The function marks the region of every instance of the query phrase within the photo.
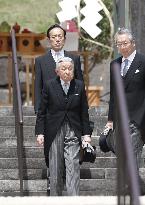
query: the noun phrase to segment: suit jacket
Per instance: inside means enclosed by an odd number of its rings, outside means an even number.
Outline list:
[[[58,77],[57,78],[49,80],[46,83],[43,90],[42,98],[38,112],[36,121],[35,132],[36,135],[40,134],[44,134],[44,150],[45,156],[48,156],[49,149],[51,145],[51,144],[64,120],[67,120],[70,124],[79,140],[81,143],[81,136],[86,134],[91,135],[91,129],[89,124],[88,105],[83,81],[78,80],[76,79],[71,81],[69,90],[67,96],[65,94],[61,85],[60,80]]]
[[[46,81],[51,79],[55,77],[56,76],[55,67],[56,69],[56,64],[53,58],[50,50],[44,55],[40,56],[36,58],[35,63],[35,81],[34,98],[34,108],[35,112],[37,112],[39,107],[42,93],[42,90]],[[70,52],[64,51],[64,56],[71,57],[74,62],[74,75],[76,79],[83,80],[83,75],[82,75],[80,58],[79,56],[71,54]]]
[[[141,128],[145,127],[144,125],[145,121],[145,56],[141,55],[143,54],[136,53],[135,57],[126,75],[123,79],[124,88],[125,92],[126,100],[128,109],[129,119],[134,122]],[[112,71],[112,67],[114,62],[116,62],[120,64],[121,66],[122,61],[122,57],[120,57],[115,60],[111,62],[110,67],[110,100],[109,107],[108,120],[109,120],[113,121],[114,117],[114,111],[115,107],[114,100],[114,85]]]

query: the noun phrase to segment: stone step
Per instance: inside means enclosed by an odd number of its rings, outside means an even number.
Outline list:
[[[105,168],[103,169],[110,168],[116,168],[116,158],[114,157],[105,157],[107,158],[102,157],[97,157],[94,163],[92,163],[84,162],[81,166],[81,167],[86,169],[87,168]],[[24,170],[25,168],[30,169],[45,169],[46,167],[44,158],[24,158],[23,160],[24,166]],[[0,168],[3,169],[14,169],[18,168],[18,162],[17,158],[0,158]],[[140,168],[145,168],[144,160],[143,159]]]
[[[13,116],[14,115],[12,106],[0,106],[0,116]],[[33,106],[24,106],[22,107],[23,111],[23,115],[30,116],[34,116],[35,115]]]
[[[15,122],[15,117],[13,116],[1,116],[0,119],[0,126],[14,126]],[[24,126],[35,126],[36,118],[35,116],[24,116],[23,119]],[[107,116],[96,116],[94,121],[92,120],[94,123],[94,127],[102,126],[102,122],[105,126],[107,120]]]
[[[93,195],[115,195],[116,193],[116,180],[112,179],[81,179],[80,182],[80,190],[84,192],[85,196],[87,191],[92,192]],[[47,186],[47,180],[45,179],[42,179],[38,180],[25,180],[23,181],[24,185],[24,187],[23,185],[25,191],[40,192],[46,192]],[[0,193],[3,192],[18,192],[20,188],[20,184],[19,180],[0,180]]]
[[[107,117],[105,116],[96,116],[96,119],[94,121],[90,119],[94,124],[93,129],[93,133],[91,134],[95,135],[99,135],[102,132],[107,121]],[[3,116],[5,117],[0,117],[0,126],[2,131],[4,132],[4,131],[7,132],[6,130],[7,126],[8,128],[13,127],[14,127],[15,121],[15,117],[13,116]],[[30,133],[31,131],[34,135],[34,128],[36,120],[36,117],[34,116],[24,116],[23,119],[23,123],[24,127],[27,127],[30,131],[31,129]],[[14,130],[13,133],[14,135]],[[5,133],[3,134],[6,135]],[[12,133],[11,134],[12,136]]]
[[[95,116],[107,116],[108,112],[108,106],[104,105],[104,107],[102,104],[101,106],[95,107],[90,107],[89,109],[89,113],[90,117],[95,118]],[[13,111],[12,106],[0,106],[0,116],[13,116]],[[23,115],[26,116],[35,116],[34,110],[33,106],[23,106]]]
[[[0,204],[5,205],[27,205],[25,204],[34,205],[49,205],[47,204],[54,205],[83,205],[116,205],[117,203],[117,197],[115,196],[86,196],[76,197],[74,196],[72,201],[72,197],[67,197],[69,196],[63,197],[47,197],[47,195],[46,195],[39,197],[39,195],[35,195],[32,197],[26,197],[28,196],[22,197],[1,197],[0,200]],[[144,205],[145,203],[144,202],[145,198],[144,197],[140,197],[141,205]]]
[[[86,168],[81,167],[80,176],[81,179],[115,179],[116,177],[116,168],[105,168],[107,169],[101,168]],[[25,180],[30,179],[28,180],[46,179],[47,177],[47,169],[45,168],[41,169],[42,168],[38,169],[25,169],[23,170],[24,178]],[[18,169],[0,169],[0,180],[6,180],[10,179],[13,180],[19,179],[19,176]],[[145,171],[144,167],[142,171],[142,172]]]
[[[43,158],[44,156],[44,154],[43,147],[31,146],[25,146],[23,150],[23,156],[26,158]],[[13,146],[7,146],[9,147],[4,146],[5,144],[1,145],[0,144],[1,149],[0,147],[0,158],[17,158],[17,150],[16,146],[12,147]],[[96,157],[113,157],[114,155],[114,154],[110,152],[106,153],[101,152],[99,147],[97,145],[96,147]]]
[[[98,136],[103,129],[106,123],[107,119],[108,106],[101,106],[97,108],[89,108],[90,121],[94,122],[94,127],[92,139],[92,144],[96,146],[96,159],[95,163],[83,163],[81,166],[81,176],[80,195],[86,196],[87,195],[116,195],[116,158],[111,152],[107,153],[101,152],[98,143]],[[43,147],[39,147],[36,141],[34,130],[35,123],[36,117],[33,110],[32,106],[28,107],[23,107],[24,118],[24,148],[23,152],[24,156],[23,162],[24,168],[24,189],[26,195],[44,196],[48,194],[46,191],[47,187],[47,180],[46,167],[43,152]],[[9,196],[10,194],[14,195],[19,193],[19,177],[18,170],[17,147],[17,141],[15,135],[14,125],[15,119],[13,114],[12,107],[0,107],[0,196]],[[142,164],[141,174],[144,178],[145,172],[144,164]]]
[[[80,178],[83,179],[116,179],[117,175],[116,174],[117,169],[115,168],[85,168],[81,167],[80,172]],[[24,173],[24,179],[27,180],[27,179],[32,180],[43,179],[47,179],[47,169],[45,168],[41,169],[24,169],[23,175]],[[9,180],[7,179],[15,180],[19,179],[19,176],[18,169],[0,169],[0,180]],[[140,176],[143,178],[141,179],[145,179],[145,168],[140,168]]]
[[[0,104],[3,104],[1,105],[7,104],[9,100],[8,95],[9,97],[9,90],[6,88],[0,88]]]
[[[95,161],[96,162],[92,163],[86,162],[81,165],[83,169],[84,168],[116,168],[116,158],[114,157],[110,157],[106,158],[102,157],[98,157]],[[24,168],[31,169],[46,169],[45,162],[44,158],[25,158],[23,159],[24,163]],[[18,162],[17,158],[0,158],[0,168],[3,169],[14,169],[18,168]]]
[[[17,138],[14,136],[1,136],[0,134],[0,146],[1,148],[6,147],[16,147],[17,145]],[[40,147],[36,141],[36,138],[34,134],[34,136],[30,136],[24,135],[23,142],[24,147],[28,146],[29,147]],[[92,136],[92,145],[99,146],[99,136]]]
[[[107,120],[107,113],[108,107],[106,106],[100,106],[98,107],[92,107],[89,109],[90,121],[94,123],[93,135],[99,135],[102,130],[104,129],[104,125],[106,124]],[[3,127],[7,127],[14,126],[15,120],[15,118],[13,114],[12,107],[10,106],[0,106],[0,126]],[[30,126],[28,127],[35,126],[36,117],[33,110],[33,107],[31,106],[25,107],[24,105],[23,110],[24,117],[23,118],[24,126]],[[4,131],[4,128],[3,129]]]
[[[0,158],[12,158],[12,157],[16,158],[17,156],[17,142],[16,138],[12,138],[8,137],[10,138],[0,138]],[[25,138],[24,141],[23,146],[24,144],[24,157],[28,157],[26,158],[33,157],[43,157],[43,147],[41,147],[37,144],[36,139],[35,137],[27,137],[29,138]],[[111,152],[104,153],[101,151],[98,142],[99,144],[99,136],[93,136],[92,139],[92,145],[95,145],[96,149],[96,157],[114,157],[115,155]],[[143,148],[142,158],[145,158],[145,145]]]
[[[15,137],[15,129],[13,125],[9,125],[5,126],[4,125],[0,125],[0,138],[6,138],[11,137],[9,138]],[[31,137],[35,137],[35,126],[33,125],[31,126],[23,126],[24,136],[24,138],[29,137],[27,138]],[[97,130],[98,135],[99,136],[102,130],[101,128],[101,131],[99,127],[98,128],[94,128],[94,129],[98,129],[98,131]],[[92,135],[94,136],[98,136],[96,135],[94,133],[94,131]],[[99,131],[100,130],[100,133]]]

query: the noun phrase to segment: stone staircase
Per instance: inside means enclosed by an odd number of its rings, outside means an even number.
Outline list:
[[[83,163],[81,166],[81,173],[80,194],[85,196],[98,195],[110,196],[111,195],[116,195],[116,160],[115,156],[111,153],[102,153],[99,148],[98,144],[99,134],[102,130],[106,122],[107,118],[107,106],[101,106],[97,108],[95,107],[90,108],[89,112],[91,121],[94,122],[94,127],[92,140],[92,144],[96,146],[96,153],[97,155],[95,163]],[[43,148],[38,146],[36,142],[36,138],[34,134],[35,116],[33,111],[33,107],[23,107],[24,121],[24,185],[25,195],[36,196],[44,196],[48,194],[46,191],[47,187],[47,171],[44,159],[43,152]],[[19,189],[18,163],[17,156],[17,146],[15,134],[14,129],[14,118],[12,110],[12,107],[8,106],[0,107],[0,196],[11,196],[18,195]],[[145,173],[144,166],[142,166],[141,172],[143,176]]]

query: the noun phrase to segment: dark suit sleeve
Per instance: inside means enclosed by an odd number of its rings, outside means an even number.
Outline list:
[[[35,75],[34,90],[34,109],[36,114],[38,111],[38,110],[40,103],[42,92],[43,82],[42,77],[41,66],[40,62],[40,58],[39,57],[35,59]]]
[[[113,89],[113,77],[112,70],[113,62],[111,62],[110,67],[110,95],[109,108],[108,117],[108,121],[113,121],[113,115],[115,114],[113,114],[114,100],[114,96],[113,92],[114,94]]]
[[[74,68],[74,73],[75,79],[83,80],[83,76],[81,68],[81,65],[80,56],[76,56],[75,60],[74,61],[74,66],[75,70]]]
[[[40,134],[44,134],[45,128],[45,124],[46,114],[48,103],[48,88],[47,83],[44,87],[41,99],[41,103],[40,103],[37,115],[35,129],[35,133],[36,135]]]
[[[81,119],[82,131],[82,135],[90,135],[92,134],[92,130],[90,126],[89,117],[88,108],[89,110],[88,103],[86,93],[84,84],[83,83],[82,90],[81,105],[80,104],[81,108]]]

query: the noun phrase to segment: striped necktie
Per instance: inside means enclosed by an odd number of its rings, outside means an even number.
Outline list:
[[[69,84],[68,83],[64,83],[63,85],[63,89],[66,95],[67,95],[69,87]]]
[[[124,60],[125,64],[123,70],[123,76],[124,78],[128,70],[128,59],[126,59]]]

